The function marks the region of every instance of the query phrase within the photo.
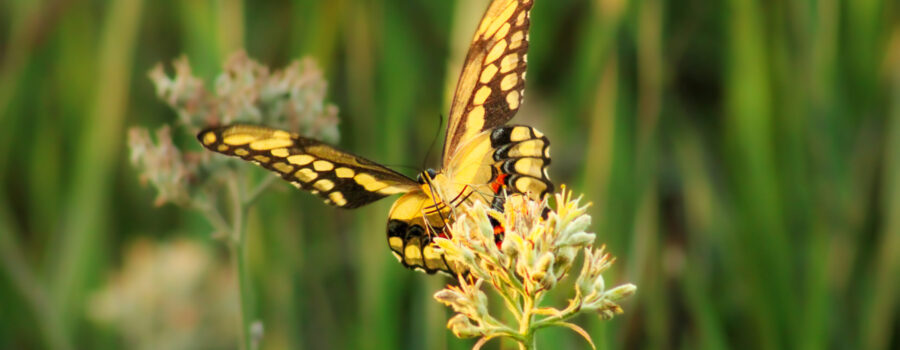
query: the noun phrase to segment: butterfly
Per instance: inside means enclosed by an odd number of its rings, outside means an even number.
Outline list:
[[[493,0],[476,30],[458,81],[449,116],[440,171],[425,169],[415,180],[363,157],[346,152],[327,144],[286,131],[260,126],[240,124],[206,128],[198,133],[197,138],[204,147],[215,152],[242,158],[277,173],[296,187],[318,196],[328,204],[343,208],[356,208],[391,195],[402,194],[390,210],[387,226],[388,245],[394,255],[404,266],[431,274],[439,271],[455,275],[465,273],[465,266],[446,257],[434,241],[434,237],[450,237],[446,226],[453,221],[454,209],[466,203],[484,200],[500,210],[506,195],[524,195],[536,200],[542,199],[554,189],[547,172],[550,159],[548,138],[536,129],[522,125],[505,125],[519,109],[523,100],[530,20],[531,0]],[[495,228],[497,242],[502,242],[502,228]]]

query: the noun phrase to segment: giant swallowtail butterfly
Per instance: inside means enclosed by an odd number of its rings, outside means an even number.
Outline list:
[[[433,241],[434,237],[451,235],[444,227],[453,220],[453,209],[465,203],[484,201],[501,208],[505,194],[523,194],[535,199],[542,199],[553,188],[546,171],[550,162],[549,142],[543,134],[529,126],[505,125],[520,107],[523,100],[531,0],[494,0],[487,9],[474,36],[455,90],[443,149],[442,166],[439,171],[425,170],[415,180],[362,157],[345,152],[324,143],[285,131],[252,125],[233,125],[204,129],[197,136],[203,146],[213,151],[250,161],[277,173],[296,187],[319,196],[328,204],[343,208],[356,208],[390,195],[403,194],[390,209],[387,227],[388,245],[403,266],[431,273],[442,271],[453,275],[466,272],[455,262],[449,261]]]

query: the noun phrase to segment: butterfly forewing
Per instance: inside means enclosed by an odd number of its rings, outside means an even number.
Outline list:
[[[327,203],[344,208],[355,208],[393,194],[408,192],[417,188],[417,183],[408,177],[361,157],[341,151],[329,145],[282,130],[250,125],[231,125],[229,126],[208,128],[200,132],[197,137],[203,146],[213,151],[250,161],[276,173],[297,187],[317,195]]]
[[[504,124],[512,118],[521,105],[523,97],[528,45],[528,32],[530,24],[530,11],[533,4],[531,0],[494,0],[479,24],[466,58],[453,99],[445,141],[443,166],[447,166],[461,144],[482,132]]]

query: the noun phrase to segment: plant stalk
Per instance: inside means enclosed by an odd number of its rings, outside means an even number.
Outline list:
[[[232,203],[232,233],[230,239],[228,240],[233,264],[237,275],[238,289],[240,304],[239,312],[240,316],[240,329],[241,349],[246,350],[253,350],[255,347],[251,334],[252,320],[250,316],[250,309],[252,305],[252,293],[245,258],[246,228],[244,217],[248,210],[250,203],[245,201],[237,176],[229,178],[228,185]]]
[[[531,325],[533,317],[534,301],[535,301],[533,296],[527,294],[523,294],[523,312],[519,321],[519,332],[523,339],[519,341],[519,350],[532,350],[536,349],[534,335]]]

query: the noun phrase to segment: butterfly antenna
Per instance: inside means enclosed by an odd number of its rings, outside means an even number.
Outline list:
[[[434,136],[431,141],[431,142],[424,159],[423,160],[421,169],[426,169],[427,160],[429,159],[430,155],[433,150],[439,136],[440,131],[443,123],[443,115],[439,113],[439,122]]]

